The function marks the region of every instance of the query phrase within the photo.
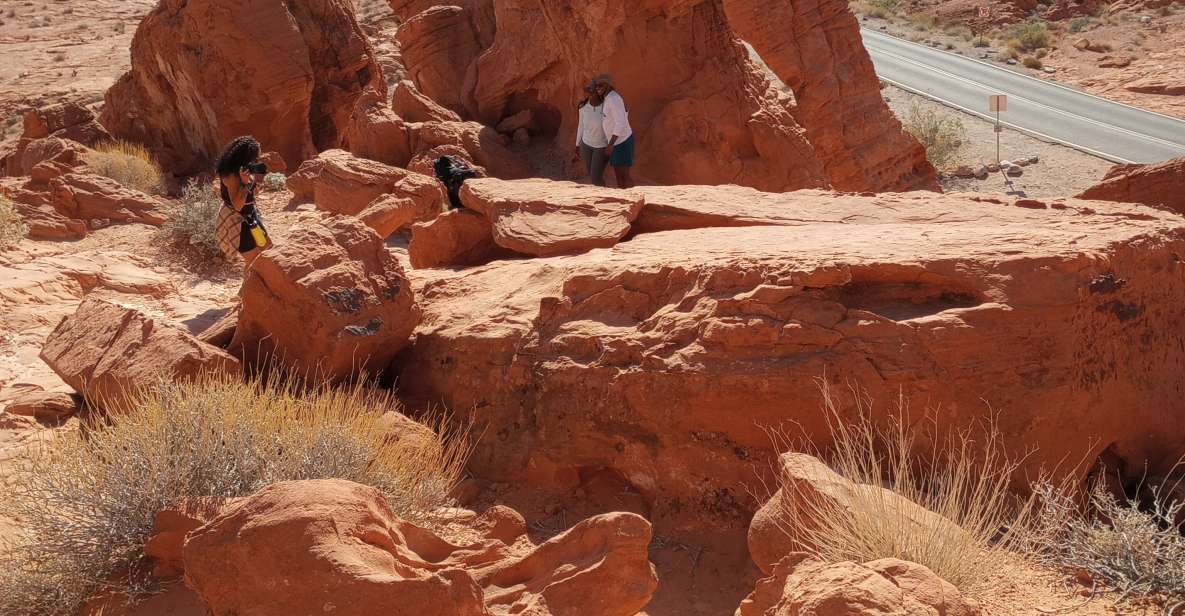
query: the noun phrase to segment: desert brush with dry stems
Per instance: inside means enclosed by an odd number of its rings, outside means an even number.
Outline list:
[[[84,156],[84,162],[95,172],[118,182],[122,185],[149,194],[162,194],[164,190],[164,178],[161,168],[149,151],[142,145],[125,141],[117,140],[100,144],[95,149]]]
[[[923,106],[915,101],[903,121],[904,129],[924,146],[928,160],[938,169],[945,169],[956,163],[967,144],[966,128],[958,115]]]
[[[807,550],[823,560],[865,562],[882,558],[896,558],[921,564],[973,597],[989,591],[994,572],[1011,563],[1034,543],[1033,534],[1044,531],[1040,498],[1016,496],[1011,487],[1025,457],[1008,455],[991,420],[972,428],[941,431],[935,421],[910,423],[907,403],[899,398],[895,413],[879,424],[872,419],[872,401],[854,389],[855,412],[846,415],[829,385],[821,384],[822,407],[830,432],[830,449],[823,451],[804,439],[775,438],[783,446],[818,457],[843,477],[868,489],[853,490],[847,503],[840,505],[797,483],[778,486],[794,505],[783,514],[778,526]],[[915,504],[942,517],[938,519],[920,519]]]
[[[358,385],[349,388],[303,387],[277,378],[244,382],[223,376],[186,384],[162,384],[145,390],[127,413],[91,422],[77,433],[61,437],[34,456],[30,471],[17,482],[17,489],[0,503],[1,513],[18,521],[21,531],[13,541],[0,547],[0,614],[15,616],[38,614],[71,614],[93,593],[119,579],[118,588],[136,593],[150,588],[149,581],[135,574],[120,576],[140,561],[157,513],[180,498],[196,496],[230,497],[247,495],[277,481],[330,478],[346,479],[380,488],[397,514],[412,521],[425,521],[447,503],[470,449],[462,431],[450,430],[441,418],[430,419],[431,429],[385,413],[401,409],[391,393]]]
[[[16,244],[28,234],[28,227],[20,213],[16,209],[13,203],[0,194],[0,250],[6,249]]]

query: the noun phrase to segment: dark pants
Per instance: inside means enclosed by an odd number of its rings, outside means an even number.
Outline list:
[[[587,173],[591,182],[597,186],[605,186],[604,176],[604,172],[608,163],[608,158],[606,155],[606,148],[594,148],[585,144],[582,142],[580,146],[581,156],[585,163]]]

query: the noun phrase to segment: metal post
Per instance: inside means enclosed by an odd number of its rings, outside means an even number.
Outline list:
[[[1001,132],[1000,123],[1000,112],[997,106],[996,117],[996,129],[995,129],[997,140],[997,166],[999,167],[1001,162],[1000,147],[1000,136]]]

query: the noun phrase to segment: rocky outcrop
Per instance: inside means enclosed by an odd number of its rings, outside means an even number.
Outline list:
[[[186,176],[203,170],[233,137],[253,133],[267,150],[275,150],[291,165],[297,165],[322,150],[340,146],[358,97],[370,86],[385,92],[385,83],[367,38],[355,20],[353,3],[347,0],[257,0],[246,3],[224,0],[164,0],[141,22],[131,46],[132,68],[108,91],[101,121],[113,135],[147,145],[166,170]]]
[[[1185,158],[1178,158],[1160,163],[1148,165],[1118,165],[1112,168],[1100,183],[1089,188],[1077,197],[1081,198],[1118,202],[1136,203],[1163,208],[1185,215]]]
[[[102,176],[85,173],[69,173],[50,181],[49,185],[52,192],[52,204],[57,211],[68,218],[79,220],[101,220],[139,223],[160,226],[165,220],[161,212],[162,204],[157,198],[123,186],[114,180]]]
[[[528,110],[534,122],[525,135],[533,142],[545,140],[566,152],[578,125],[575,102],[584,96],[582,88],[593,76],[610,70],[629,107],[632,125],[638,129],[638,175],[656,184],[741,184],[772,191],[831,187],[851,191],[937,188],[934,171],[917,142],[904,133],[883,102],[869,57],[861,45],[857,22],[843,1],[827,0],[772,5],[746,0],[686,0],[637,3],[612,0],[573,3],[532,0],[474,0],[454,3],[399,2],[399,9],[412,15],[398,32],[411,77],[420,92],[465,117],[493,127]],[[771,61],[772,73],[751,58],[743,38]]]
[[[491,223],[493,240],[499,246],[516,252],[538,256],[576,253],[613,246],[629,232],[631,224],[642,208],[643,199],[636,193],[544,180],[527,180],[512,182],[494,179],[468,180],[461,188],[461,198],[466,207],[483,214]]]
[[[759,581],[754,592],[744,600],[735,616],[864,616],[872,614],[894,614],[914,616],[978,616],[982,611],[976,602],[963,596],[959,590],[922,565],[896,559],[881,559],[861,564],[850,561],[828,564],[808,558],[806,554],[798,553],[788,557],[778,564],[770,576]]]
[[[515,614],[580,614],[588,616],[631,616],[646,606],[657,582],[647,557],[651,526],[642,518],[631,514],[609,514],[590,518],[540,546],[531,545],[525,536],[525,523],[506,524],[501,510],[495,512],[496,519],[479,520],[475,527],[484,530],[480,537],[455,544],[397,517],[377,489],[337,480],[277,483],[227,508],[223,514],[187,534],[182,553],[186,579],[215,614],[287,615],[307,612],[311,606],[343,615],[414,614],[446,614],[462,616],[499,616]],[[281,584],[285,592],[273,592]]]
[[[465,209],[460,209],[447,212],[429,222],[412,225],[408,251],[411,264],[416,268],[432,268],[450,266],[464,267],[487,263],[506,253],[494,243],[492,226],[488,218],[477,212]]]
[[[474,122],[428,122],[413,125],[413,149],[417,154],[444,147],[459,148],[465,152],[465,159],[476,163],[487,170],[491,176],[506,179],[520,179],[534,176],[531,168],[507,147],[507,140],[493,129]]]
[[[1185,316],[1173,308],[1185,288],[1174,255],[1185,254],[1185,223],[1176,215],[1138,206],[1069,200],[1052,202],[973,195],[885,195],[874,197],[808,192],[755,196],[750,189],[719,187],[707,192],[719,217],[730,190],[737,217],[777,209],[778,225],[702,228],[639,234],[613,247],[575,256],[501,261],[459,272],[416,270],[413,277],[425,314],[414,343],[397,362],[401,395],[473,415],[485,431],[471,465],[486,477],[570,492],[594,469],[610,469],[645,497],[660,528],[717,524],[741,528],[759,505],[748,494],[755,468],[772,468],[777,456],[764,429],[796,420],[825,449],[828,433],[818,410],[817,377],[860,384],[880,405],[890,405],[900,390],[940,412],[943,425],[959,426],[994,408],[1009,449],[1041,448],[1028,461],[1035,465],[1098,455],[1109,446],[1136,469],[1181,455],[1185,431],[1167,418],[1178,408],[1185,357]]]
[[[374,89],[369,89],[358,99],[343,141],[345,149],[360,157],[399,167],[406,167],[412,156],[411,145],[411,135],[406,122],[388,106],[381,92]]]
[[[403,81],[396,85],[392,96],[391,107],[398,116],[409,122],[458,122],[462,119],[455,113],[443,107],[420,92],[411,81]]]
[[[182,380],[212,374],[239,374],[240,366],[237,360],[221,350],[198,341],[185,330],[162,323],[136,310],[93,298],[84,300],[73,315],[62,320],[45,342],[40,356],[66,383],[101,407],[111,410],[122,408],[135,396],[140,388],[151,385],[158,379]]]
[[[76,103],[67,102],[43,107],[29,111],[24,118],[23,132],[7,155],[0,154],[0,175],[27,176],[35,162],[30,162],[31,157],[45,160],[44,154],[46,139],[55,144],[72,143],[71,148],[84,150],[88,147],[112,139],[90,110]],[[31,146],[39,141],[41,145],[40,151],[31,155],[26,152]]]
[[[851,515],[861,511],[890,511],[900,516],[900,525],[916,528],[917,536],[933,537],[940,536],[953,538],[965,535],[964,531],[948,519],[926,509],[890,490],[878,486],[855,483],[838,474],[816,458],[802,453],[787,453],[780,457],[777,490],[753,517],[748,534],[749,551],[754,561],[764,573],[771,574],[776,564],[790,553],[811,550],[811,529],[817,527],[819,516]]]
[[[301,374],[340,382],[364,373],[374,376],[383,373],[393,356],[404,346],[421,316],[400,264],[384,245],[382,238],[356,218],[309,213],[298,218],[286,233],[275,233],[274,246],[261,254],[253,264],[242,286],[242,307],[230,350],[256,365],[265,358]]]
[[[358,217],[384,238],[397,230],[414,222],[430,220],[441,212],[446,198],[440,183],[434,178],[364,158],[339,150],[330,150],[305,163],[297,172],[288,178],[288,187],[292,191],[296,202],[313,201],[319,210],[332,214],[343,214]]]
[[[75,396],[62,392],[35,391],[21,395],[9,402],[5,408],[5,412],[15,415],[33,417],[43,420],[59,420],[67,418],[75,414],[80,406],[80,400]]]

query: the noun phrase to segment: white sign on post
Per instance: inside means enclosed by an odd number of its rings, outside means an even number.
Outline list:
[[[1007,111],[1007,95],[989,95],[989,112],[1003,112]]]

